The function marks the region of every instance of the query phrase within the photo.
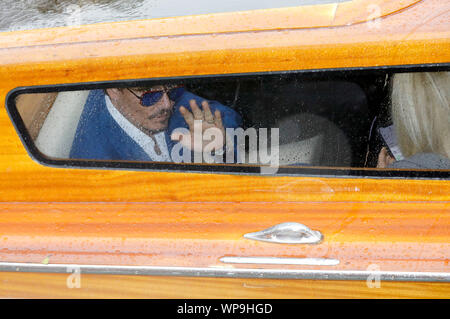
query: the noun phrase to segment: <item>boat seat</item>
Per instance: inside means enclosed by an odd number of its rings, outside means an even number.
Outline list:
[[[275,127],[280,127],[280,165],[289,165],[303,163],[315,166],[329,166],[334,167],[339,166],[343,167],[351,165],[351,148],[347,136],[333,122],[323,117],[309,113],[300,113],[295,115],[282,118],[276,122]]]
[[[351,148],[346,136],[337,126],[330,121],[320,116],[308,113],[301,113],[290,116],[284,117],[276,121],[274,127],[279,127],[279,165],[298,165],[340,167],[350,166],[351,162]],[[258,152],[255,150],[246,155],[248,159],[252,152]]]
[[[70,152],[80,117],[87,99],[89,92],[88,90],[84,91],[59,92],[57,96],[43,124],[35,141],[37,147],[44,155],[55,158],[69,158]]]

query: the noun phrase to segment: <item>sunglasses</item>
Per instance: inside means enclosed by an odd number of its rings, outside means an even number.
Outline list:
[[[145,92],[140,96],[138,95],[130,89],[128,89],[135,97],[139,99],[141,106],[148,107],[153,105],[160,101],[164,94],[167,94],[171,101],[176,101],[184,92],[184,88],[181,86],[167,86],[162,89],[151,89]]]

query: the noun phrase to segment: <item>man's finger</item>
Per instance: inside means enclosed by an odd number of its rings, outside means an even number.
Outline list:
[[[215,126],[222,130],[223,130],[223,126],[221,114],[219,110],[216,110],[214,114],[215,118],[214,117],[214,122]]]
[[[199,107],[194,99],[193,99],[189,102],[195,120],[203,120],[204,118],[202,110]]]
[[[194,117],[192,113],[183,106],[182,105],[179,109],[181,114],[185,120],[188,125],[190,130],[193,130],[194,126]]]
[[[183,135],[181,133],[173,132],[170,137],[172,141],[177,141],[179,142],[183,140]]]
[[[206,100],[202,102],[202,105],[204,116],[205,121],[209,123],[214,123],[214,118],[212,114],[211,110],[209,106],[209,104]]]

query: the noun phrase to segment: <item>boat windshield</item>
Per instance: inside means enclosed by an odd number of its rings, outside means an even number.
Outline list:
[[[225,1],[195,0],[188,1],[182,0],[136,0],[132,1],[124,0],[63,0],[57,1],[37,0],[29,1],[1,0],[0,5],[0,31],[11,31],[76,25],[146,19],[162,18],[217,13],[221,13],[264,9],[293,7],[311,5],[329,4],[347,2],[351,0],[229,0]]]

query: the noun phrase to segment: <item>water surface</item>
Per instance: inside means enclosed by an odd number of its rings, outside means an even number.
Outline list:
[[[74,25],[131,20],[159,18],[177,16],[239,11],[283,7],[344,2],[349,0],[91,0],[0,0],[0,31],[11,31]]]

